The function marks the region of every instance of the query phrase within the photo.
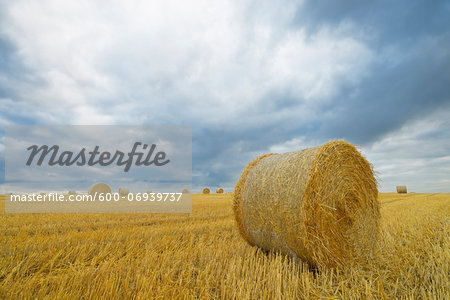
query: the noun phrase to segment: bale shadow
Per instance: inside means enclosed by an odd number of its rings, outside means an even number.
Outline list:
[[[305,270],[311,273],[316,277],[320,272],[320,269],[316,266],[303,261],[295,258],[288,255],[284,255],[279,252],[275,251],[272,251],[264,249],[257,247],[255,247],[254,252],[256,256],[260,253],[264,255],[269,258],[274,258],[276,254],[277,255],[281,255],[285,261],[288,261],[298,266],[299,267],[299,271],[301,271]]]

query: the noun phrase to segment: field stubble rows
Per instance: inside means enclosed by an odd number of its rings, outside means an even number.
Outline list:
[[[390,299],[394,297],[414,299],[423,298],[450,299],[449,277],[450,251],[450,194],[381,194],[382,216],[380,241],[375,259],[366,265],[333,271],[314,271],[304,264],[297,264],[289,258],[273,253],[266,254],[246,244],[237,231],[231,208],[231,194],[193,194],[193,214],[0,214],[0,298],[136,298],[240,298],[284,299],[289,298],[368,298]]]

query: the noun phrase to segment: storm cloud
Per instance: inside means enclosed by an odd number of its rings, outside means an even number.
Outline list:
[[[233,188],[242,170],[248,162],[262,153],[292,151],[341,138],[358,145],[377,170],[382,191],[393,191],[396,184],[406,184],[412,192],[450,192],[450,51],[450,5],[445,1],[278,1],[196,1],[182,4],[170,1],[116,1],[107,5],[85,1],[42,1],[2,2],[0,12],[0,126],[3,135],[6,124],[75,124],[154,125],[175,124],[193,126],[193,189],[198,190],[203,186]],[[0,144],[0,156],[4,157],[4,138]]]

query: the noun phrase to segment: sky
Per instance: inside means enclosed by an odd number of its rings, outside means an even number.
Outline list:
[[[231,191],[248,162],[264,153],[294,151],[342,138],[355,144],[374,167],[381,192],[393,192],[396,185],[407,185],[410,192],[450,192],[450,1],[332,1],[108,1],[0,1],[0,174],[4,173],[5,140],[4,133],[6,125],[180,125],[192,127],[192,174],[194,192],[205,186]]]
[[[85,192],[96,182],[100,181],[109,185],[112,191],[116,191],[123,186],[136,193],[145,193],[149,191],[180,192],[186,188],[191,191],[192,169],[192,135],[190,126],[137,126],[87,125],[29,126],[15,125],[6,127],[5,142],[5,175],[6,181],[3,185],[3,189],[17,194],[47,192],[65,193],[69,190]],[[48,147],[48,154],[40,155],[47,150],[38,151],[39,147]],[[52,149],[56,143],[57,150]],[[96,155],[90,155],[95,151]]]

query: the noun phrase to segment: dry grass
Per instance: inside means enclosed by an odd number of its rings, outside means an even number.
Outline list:
[[[381,206],[381,243],[375,260],[368,265],[333,271],[310,271],[306,265],[299,265],[284,256],[272,253],[266,254],[249,245],[240,237],[233,217],[231,194],[193,195],[193,214],[0,214],[0,299],[37,298],[89,299],[94,298],[112,299],[189,298],[285,299],[290,298],[372,298],[383,299],[402,298],[415,299],[428,298],[449,299],[450,229],[450,194],[393,194],[380,194]]]

